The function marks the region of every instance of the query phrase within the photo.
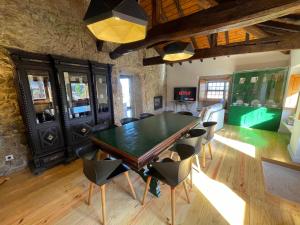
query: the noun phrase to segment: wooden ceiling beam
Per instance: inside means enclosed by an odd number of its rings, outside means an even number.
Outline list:
[[[159,24],[160,17],[159,19],[160,12],[159,14],[159,8],[156,0],[152,0],[152,27],[153,27]]]
[[[256,25],[251,25],[253,26],[245,27],[244,29],[246,32],[256,37],[257,38],[264,38],[269,36],[269,34],[262,29]]]
[[[178,13],[180,17],[184,17],[184,13],[180,4],[179,0],[173,0],[175,5],[176,5],[176,8]],[[195,49],[199,48],[198,47],[197,43],[194,37],[189,38],[191,39],[192,44]]]
[[[208,40],[210,47],[210,48],[217,47],[218,43],[218,33],[213,33],[215,34],[212,34],[208,36]]]
[[[246,42],[233,43],[227,46],[220,46],[213,48],[201,49],[195,50],[195,55],[191,58],[177,62],[181,62],[193,60],[197,60],[207,58],[240,54],[260,52],[277,51],[283,51],[300,48],[300,33],[293,33],[283,36],[274,36],[262,39],[258,39]],[[163,61],[161,57],[153,57],[151,58],[146,58],[142,61],[144,66],[161,64],[170,62]]]
[[[166,18],[163,11],[162,4],[161,0],[152,0],[152,27],[153,27],[159,24],[162,18],[163,22],[164,20],[165,22]],[[156,45],[154,46],[153,46],[156,51],[159,55],[163,54],[162,49],[161,49]],[[163,13],[163,17],[162,15]]]
[[[251,25],[253,26],[245,27],[244,29],[247,33],[251,34],[257,38],[264,38],[269,36],[268,33],[265,32],[261,29],[255,25]],[[219,1],[211,0],[198,0],[198,4],[203,8],[205,9],[216,6],[217,5],[220,3],[220,0]],[[240,1],[236,0],[237,3],[242,3],[242,1]]]
[[[260,27],[264,27],[271,28],[284,31],[289,32],[300,32],[300,26],[297,25],[284,23],[276,21],[269,21],[265,22],[257,25]]]
[[[273,21],[284,23],[288,24],[292,24],[295,25],[300,26],[300,19],[296,19],[292,17],[293,18],[289,17],[283,17],[281,18],[273,19]]]
[[[209,9],[200,11],[184,17],[158,25],[149,30],[147,37],[144,40],[119,46],[114,51],[110,53],[110,58],[115,59],[125,54],[154,44],[160,42],[168,40],[176,40],[201,35],[206,35],[236,28],[242,28],[283,16],[291,13],[300,8],[300,0],[278,0],[274,1],[264,0],[250,0],[244,2],[241,4],[237,4],[233,2],[221,4]]]
[[[290,34],[290,32],[285,31],[277,29],[276,29],[269,27],[261,27],[264,31],[271,35],[283,36],[284,35]]]
[[[229,45],[230,41],[229,40],[229,32],[227,31],[225,31],[225,39],[226,45]]]

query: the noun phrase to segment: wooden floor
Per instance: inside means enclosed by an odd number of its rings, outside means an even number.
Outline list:
[[[237,225],[300,224],[300,206],[272,196],[265,193],[261,162],[261,156],[285,162],[291,162],[286,147],[288,140],[287,136],[266,131],[252,130],[231,126],[226,126],[216,137],[212,145],[214,160],[207,160],[207,166],[199,173],[194,169],[194,186],[190,194],[192,204],[187,204],[184,192],[184,188],[180,186],[176,192],[177,197],[176,204],[176,224],[185,225],[212,225],[232,224]],[[38,176],[34,176],[27,170],[11,176],[9,181],[0,186],[0,225],[15,224],[21,224],[34,225],[38,224],[77,225],[86,225],[101,224],[101,206],[100,191],[95,192],[91,206],[87,206],[86,201],[87,197],[88,183],[82,173],[82,163],[78,160],[70,164],[58,166]],[[170,199],[170,189],[166,186],[162,185],[162,194],[160,198],[156,198],[148,194],[145,206],[141,206],[140,202],[145,184],[139,176],[130,171],[131,178],[135,187],[139,201],[135,200],[131,197],[128,185],[124,176],[120,176],[107,186],[107,205],[108,221],[110,225],[151,225],[168,224],[171,218]]]

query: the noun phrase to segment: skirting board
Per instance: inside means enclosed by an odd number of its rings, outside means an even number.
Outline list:
[[[293,162],[300,163],[300,157],[297,157],[292,150],[290,144],[288,146],[288,151]]]

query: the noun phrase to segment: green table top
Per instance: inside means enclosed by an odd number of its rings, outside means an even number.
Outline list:
[[[138,121],[130,123],[120,127],[118,127],[95,133],[92,139],[95,143],[100,145],[100,147],[109,148],[109,150],[115,150],[134,159],[138,159],[148,154],[151,150],[155,149],[163,143],[167,141],[171,144],[190,128],[198,124],[200,121],[198,117],[188,116],[167,112],[161,114]]]

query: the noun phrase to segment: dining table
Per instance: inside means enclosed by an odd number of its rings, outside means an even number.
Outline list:
[[[116,127],[94,133],[91,137],[91,140],[104,152],[114,157],[122,160],[124,164],[125,164],[142,176],[145,181],[147,178],[147,165],[152,162],[157,160],[160,154],[166,150],[171,146],[179,139],[183,136],[192,128],[196,126],[200,123],[200,118],[198,117],[177,114],[172,112],[163,112],[163,113],[137,121],[129,123],[119,127]],[[150,185],[150,192],[158,197],[160,194],[160,188],[157,180],[153,179]]]

